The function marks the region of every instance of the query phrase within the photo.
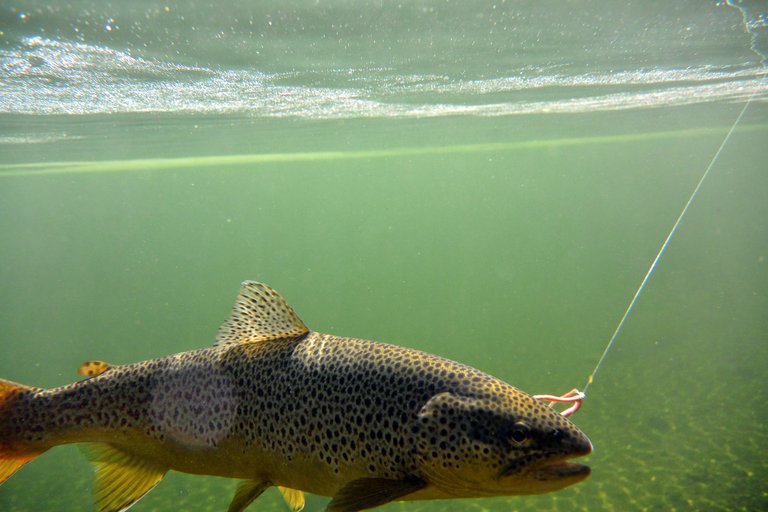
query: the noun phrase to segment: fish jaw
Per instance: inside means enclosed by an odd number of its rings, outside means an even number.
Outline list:
[[[591,473],[591,468],[585,464],[563,460],[556,462],[550,462],[532,469],[522,477],[515,478],[510,482],[505,482],[503,476],[499,486],[509,489],[503,494],[514,495],[526,495],[541,494],[556,491],[578,483],[589,477]]]
[[[521,495],[538,494],[556,491],[578,483],[589,477],[592,469],[586,464],[570,460],[591,454],[593,447],[588,438],[578,430],[579,435],[571,442],[570,453],[566,456],[547,459],[533,465],[524,471],[516,473],[517,461],[513,462],[503,469],[499,477],[500,486],[510,489],[509,494]]]
[[[558,462],[547,464],[531,472],[531,477],[537,481],[542,482],[557,482],[551,490],[555,490],[569,486],[584,480],[591,474],[591,468],[585,464],[567,461]]]

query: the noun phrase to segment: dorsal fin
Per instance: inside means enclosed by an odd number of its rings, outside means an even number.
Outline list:
[[[251,281],[243,282],[230,316],[224,324],[220,327],[215,344],[245,343],[299,337],[306,334],[310,331],[290,306],[275,290],[264,284]]]

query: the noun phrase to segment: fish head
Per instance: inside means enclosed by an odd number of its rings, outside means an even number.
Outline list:
[[[589,476],[590,468],[583,464],[571,462],[570,459],[587,455],[592,452],[592,444],[584,433],[571,421],[544,403],[514,388],[505,385],[503,393],[483,393],[476,396],[463,396],[448,392],[441,393],[431,398],[419,412],[417,446],[420,468],[428,481],[448,496],[467,497],[540,494],[561,489],[581,481]]]

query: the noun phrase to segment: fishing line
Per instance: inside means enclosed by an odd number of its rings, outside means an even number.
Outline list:
[[[586,396],[586,392],[614,343],[626,320],[656,267],[658,262],[673,236],[677,230],[682,220],[699,191],[704,182],[743,116],[755,95],[754,92],[747,100],[736,119],[709,163],[678,217],[660,248],[619,322],[605,348],[594,369],[588,377],[587,382],[582,393],[582,398]],[[766,79],[764,74],[762,79]]]
[[[626,320],[656,267],[659,260],[708,175],[742,118],[748,107],[760,89],[756,89],[748,98],[736,119],[709,163],[699,181],[663,243],[620,320],[608,342],[592,373],[588,377],[583,393],[573,390],[577,395],[575,400],[583,399],[596,374],[614,343]],[[731,0],[727,0],[726,4],[739,10],[742,16],[745,30],[750,35],[751,41],[750,48],[760,59],[760,63],[763,69],[763,74],[759,81],[764,81],[768,75],[768,56],[757,48],[757,33],[752,29],[764,27],[764,19],[752,15],[741,5]]]

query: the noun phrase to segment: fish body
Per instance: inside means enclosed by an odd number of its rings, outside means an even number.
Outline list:
[[[168,470],[243,479],[228,510],[241,511],[269,486],[278,485],[294,511],[303,506],[303,491],[333,497],[328,510],[345,511],[364,510],[395,500],[475,497],[549,492],[580,481],[589,475],[589,467],[567,461],[592,451],[588,438],[567,418],[522,391],[476,369],[423,352],[387,344],[318,333],[309,330],[277,292],[260,283],[246,282],[215,346],[127,365],[101,366],[94,377],[55,389],[32,388],[0,380],[0,482],[43,451],[63,443],[88,443],[87,454],[97,466],[96,503],[98,511],[124,510],[156,485]]]

